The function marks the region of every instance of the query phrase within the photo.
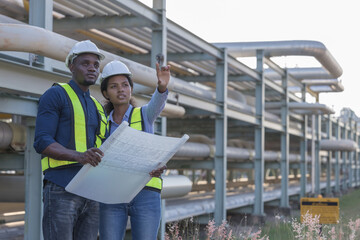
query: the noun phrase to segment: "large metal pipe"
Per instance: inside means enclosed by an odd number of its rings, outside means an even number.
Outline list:
[[[2,23],[0,26],[0,51],[16,51],[33,53],[61,61],[64,61],[68,53],[72,47],[77,41],[39,27],[22,24],[8,24]],[[156,74],[154,69],[105,51],[100,51],[105,55],[105,59],[101,63],[101,68],[110,61],[115,60],[119,60],[125,63],[129,68],[132,73],[132,77],[135,82],[155,89],[157,82]],[[214,100],[216,96],[214,91],[209,91],[205,89],[195,86],[177,78],[171,77],[171,80],[168,86],[168,90],[177,92],[186,93],[193,96],[198,96],[202,98]],[[27,36],[26,41],[22,40],[24,36]]]
[[[331,91],[334,92],[340,92],[344,91],[344,87],[341,81],[342,80],[336,79],[305,79],[307,80],[303,80],[302,83],[307,85],[308,86],[313,90],[316,91],[316,89],[321,87],[322,86],[326,86],[330,87]],[[318,91],[320,91],[319,89]]]
[[[0,175],[0,202],[25,202],[25,177],[22,175],[11,175]],[[184,196],[190,192],[192,187],[192,183],[186,176],[180,175],[169,175],[167,176],[163,176],[163,190],[161,195],[163,199],[178,197]]]
[[[289,68],[288,71],[294,78],[298,80],[307,79],[327,79],[331,78],[331,76],[327,71],[322,68]],[[282,78],[281,77],[278,73],[271,69],[266,69],[265,72],[265,77],[270,79],[273,80],[279,80]],[[3,15],[0,15],[0,22],[3,23],[9,23],[24,24],[23,22],[13,19]],[[344,89],[341,83],[338,79],[337,82],[333,81],[330,86],[333,92],[334,91],[343,91]],[[233,98],[239,100],[240,100],[243,104],[245,99],[244,96],[237,96],[239,97],[232,96],[232,93],[237,94],[239,94],[239,92],[233,91],[229,91],[229,98]],[[151,88],[151,94],[153,90]],[[307,84],[310,85],[310,83]],[[237,98],[240,97],[240,99]]]
[[[10,145],[12,140],[13,134],[11,127],[7,123],[3,122],[0,122],[0,149],[2,150],[7,149]]]
[[[39,27],[19,24],[6,24],[2,23],[0,26],[0,50],[5,51],[16,51],[33,53],[60,61],[64,61],[68,53],[72,47],[77,41],[45,29]],[[125,63],[132,73],[132,77],[135,82],[155,89],[157,85],[157,77],[154,69],[105,51],[100,51],[105,55],[105,59],[101,63],[101,68],[110,61],[115,60],[119,60]],[[167,89],[171,91],[183,92],[209,99],[215,99],[215,93],[192,85],[182,80],[172,77]],[[27,36],[26,41],[22,40],[24,36]]]
[[[164,108],[160,115],[164,117],[173,118],[180,118],[184,116],[185,114],[185,108],[174,104],[166,103]],[[131,104],[136,107],[140,107],[148,103],[149,102],[149,98],[146,98],[140,95],[137,95],[132,98],[131,99]],[[136,86],[141,86],[139,85],[138,85]]]
[[[344,90],[344,86],[342,84],[341,80],[333,78],[331,74],[322,68],[288,68],[288,73],[294,78],[310,87],[310,89],[316,92],[341,92]],[[271,69],[265,69],[265,76],[266,78],[277,82],[281,85],[281,75],[275,71]],[[294,86],[289,86],[289,90],[294,91],[301,91],[300,87]],[[323,86],[323,89],[319,88]],[[317,86],[316,87],[311,86]]]
[[[202,143],[187,142],[181,147],[175,155],[176,157],[185,158],[190,158],[190,157],[195,159],[198,158],[206,158],[210,156],[211,156],[212,149],[215,146]]]
[[[329,79],[333,78],[331,74],[330,75],[328,71],[321,67],[317,68],[288,68],[287,70],[290,75],[297,80],[301,81],[307,79]],[[265,76],[267,78],[271,80],[280,80],[282,79],[281,75],[272,69],[269,68],[264,70]]]
[[[6,24],[2,23],[0,26],[0,51],[14,51],[27,52],[36,54],[55,59],[60,61],[64,61],[68,53],[72,47],[77,41],[39,27],[22,24]],[[105,56],[105,60],[101,62],[101,67],[113,60],[119,60],[125,63],[129,68],[132,73],[132,77],[135,82],[142,85],[150,87],[154,90],[157,85],[157,79],[154,69],[105,51],[101,51]],[[216,99],[216,94],[214,90],[207,90],[172,76],[168,88],[169,90],[213,101]],[[236,100],[228,98],[228,107],[242,112],[254,114],[255,111],[253,107]],[[280,122],[280,118],[270,113],[266,113],[266,119],[276,122]],[[22,41],[24,36],[27,36],[26,41]]]
[[[251,57],[256,56],[256,50],[264,50],[264,54],[268,57],[297,55],[302,56],[310,56],[315,57],[320,64],[331,74],[333,78],[337,78],[342,75],[343,72],[341,67],[336,60],[328,50],[323,43],[316,41],[295,40],[293,41],[278,41],[256,42],[234,42],[214,43],[215,46],[221,48],[227,48],[229,54],[235,57]]]
[[[191,191],[192,187],[192,183],[186,176],[180,175],[166,175],[168,176],[163,176],[163,189],[161,193],[161,197],[165,199],[179,197],[185,196],[186,195]]]
[[[184,144],[174,156],[174,159],[189,159],[187,158],[196,159],[205,159],[209,158],[214,157],[215,153],[215,146],[210,144],[203,143],[188,142]],[[227,153],[227,158],[232,160],[239,161],[253,160],[255,153],[254,149],[243,148],[235,147],[227,147],[226,151]],[[264,157],[265,161],[280,161],[281,157],[281,152],[275,151],[264,151]],[[301,156],[297,154],[289,154],[289,161],[299,161]]]
[[[199,159],[204,159],[215,156],[215,146],[207,143],[193,142],[188,142],[184,144],[174,156],[175,159],[182,159],[186,158]],[[357,143],[351,140],[320,140],[320,149],[330,151],[355,151],[358,149],[356,144]],[[234,147],[227,147],[226,151],[228,159],[241,161],[246,160],[252,160],[255,155],[254,149]],[[264,151],[264,159],[267,161],[279,161],[281,158],[281,151]],[[300,161],[300,155],[298,154],[289,154],[289,161]]]
[[[305,115],[308,114],[334,114],[334,110],[330,108],[324,104],[316,103],[296,102],[289,102],[288,104],[288,108],[296,113]],[[265,103],[265,108],[268,109],[279,109],[282,107],[283,103],[279,102],[269,102]]]
[[[320,148],[321,150],[332,151],[356,151],[358,150],[358,146],[356,142],[351,140],[345,139],[341,139],[337,140],[333,139],[332,140],[326,139],[322,139],[324,140],[320,140]]]
[[[22,17],[22,19],[26,19],[28,18],[28,14],[25,8],[24,9],[24,4],[23,0],[1,0],[0,3],[0,13],[5,13],[10,15],[11,16]]]
[[[26,142],[26,131],[25,126],[18,124],[9,123],[1,122],[0,120],[0,150],[5,150],[10,148],[16,151],[23,151],[25,150]]]

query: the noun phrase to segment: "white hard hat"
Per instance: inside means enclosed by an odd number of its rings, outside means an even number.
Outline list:
[[[130,76],[132,75],[128,68],[125,64],[120,61],[116,60],[114,60],[105,65],[105,66],[103,69],[101,77],[101,81],[111,76],[118,75],[125,75]]]
[[[92,53],[98,55],[100,60],[103,60],[105,57],[99,50],[95,44],[89,40],[84,40],[86,41],[82,41],[78,42],[73,46],[65,60],[65,65],[68,67],[70,63],[72,63],[75,58],[79,55],[83,53]]]

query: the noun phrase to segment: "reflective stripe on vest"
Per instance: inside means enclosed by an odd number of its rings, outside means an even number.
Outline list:
[[[90,96],[95,104],[95,105],[97,109],[100,121],[99,127],[98,131],[96,135],[95,147],[98,148],[101,146],[102,142],[105,138],[105,136],[107,129],[107,118],[104,112],[104,110],[102,106],[94,97]]]
[[[87,136],[85,114],[82,105],[77,95],[70,85],[66,83],[55,83],[64,89],[71,103],[73,124],[73,138],[75,146],[75,150],[79,152],[85,152],[87,149]],[[100,121],[99,128],[96,135],[95,147],[100,147],[103,139],[105,139],[106,127],[106,117],[103,108],[99,102],[95,98],[91,97],[97,109],[98,115]],[[78,163],[73,161],[60,160],[56,160],[48,157],[44,157],[41,162],[42,162],[42,172],[50,168],[56,168],[62,166]]]
[[[143,120],[140,107],[136,108],[133,108],[129,117],[130,121],[129,126],[135,129],[142,131],[143,129]],[[161,190],[162,188],[162,179],[157,177],[153,177],[145,186],[155,188]]]

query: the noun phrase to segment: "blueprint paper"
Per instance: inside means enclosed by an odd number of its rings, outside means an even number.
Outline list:
[[[136,130],[128,126],[128,122],[123,122],[110,136],[99,149],[103,151],[104,156],[98,166],[93,167],[89,164],[84,165],[77,174],[66,187],[66,191],[73,193],[80,196],[100,202],[109,204],[126,203],[130,202],[151,178],[149,174],[152,170],[156,169],[165,165],[184,143],[188,140],[189,136],[185,135],[181,138],[168,137],[151,134],[141,131]]]

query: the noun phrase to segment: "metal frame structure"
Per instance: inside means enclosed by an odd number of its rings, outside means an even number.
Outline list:
[[[275,202],[283,209],[290,209],[290,197],[301,197],[322,193],[330,196],[359,185],[360,177],[358,158],[359,132],[357,124],[359,120],[351,110],[345,110],[340,118],[331,117],[332,109],[318,102],[320,93],[328,91],[342,91],[343,87],[338,79],[342,73],[341,67],[322,43],[311,41],[260,42],[250,43],[209,43],[166,18],[166,0],[154,0],[152,8],[133,0],[84,1],[48,0],[32,0],[28,10],[15,0],[9,8],[0,9],[0,29],[3,33],[0,38],[0,113],[3,120],[8,120],[27,127],[26,149],[15,151],[10,147],[1,148],[0,171],[25,172],[25,239],[40,239],[41,193],[41,179],[40,156],[33,150],[34,121],[36,114],[36,102],[43,92],[55,82],[67,82],[71,75],[62,63],[75,40],[89,39],[96,43],[106,56],[102,66],[107,62],[116,59],[124,61],[133,73],[135,84],[135,98],[146,102],[156,85],[155,70],[155,54],[162,53],[173,71],[169,91],[166,118],[162,117],[162,134],[176,136],[185,133],[191,134],[190,139],[169,163],[168,167],[186,175],[193,180],[193,191],[186,196],[163,200],[163,220],[160,237],[164,238],[165,223],[194,216],[214,217],[217,224],[221,224],[228,214],[249,213],[256,217],[264,217],[266,205]],[[317,68],[285,69],[279,66],[273,57],[282,55],[300,55],[313,56],[323,67]],[[265,191],[264,182],[271,184],[268,179],[267,170],[281,176],[280,186],[271,191]],[[242,63],[241,58],[246,56],[256,57],[256,69],[251,68]],[[332,141],[350,140],[342,147],[335,147],[322,139]],[[90,88],[93,95],[101,100],[99,85]],[[315,98],[318,103],[308,103],[307,93]],[[241,191],[247,186],[254,187],[254,191],[249,193]],[[246,183],[240,181],[245,174],[247,178]],[[25,38],[18,37],[33,32]],[[173,109],[181,111],[175,115]],[[300,169],[300,180],[296,173]],[[191,196],[198,196],[195,201]]]

